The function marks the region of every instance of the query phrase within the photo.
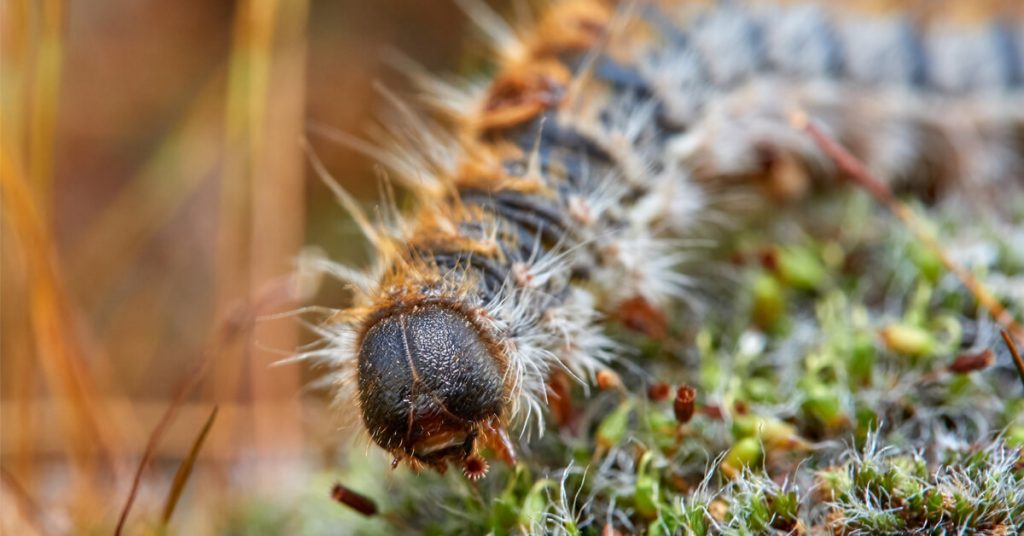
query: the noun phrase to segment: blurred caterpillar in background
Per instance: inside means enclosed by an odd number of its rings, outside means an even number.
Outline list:
[[[801,3],[656,1],[615,4],[594,0],[551,1],[534,24],[513,28],[483,5],[467,0],[465,9],[494,44],[496,72],[486,83],[448,83],[414,71],[426,99],[448,126],[439,126],[399,106],[403,120],[389,128],[393,148],[381,160],[415,196],[417,208],[403,215],[389,210],[378,224],[370,221],[343,191],[336,191],[380,255],[367,272],[332,265],[356,290],[355,304],[321,327],[329,346],[306,354],[331,363],[340,400],[355,400],[371,439],[401,462],[443,471],[453,462],[475,479],[487,471],[479,450],[488,446],[509,462],[516,458],[509,431],[542,428],[549,375],[560,370],[586,384],[594,382],[617,354],[616,343],[604,333],[604,317],[629,303],[654,311],[667,310],[690,296],[679,237],[699,236],[704,223],[719,217],[741,222],[739,214],[719,214],[711,207],[718,191],[742,187],[759,191],[768,208],[827,184],[836,174],[829,160],[787,118],[794,109],[806,112],[897,190],[937,200],[950,191],[992,192],[1020,185],[1024,169],[1024,10],[1011,3],[945,10],[945,15],[860,8],[854,3]]]

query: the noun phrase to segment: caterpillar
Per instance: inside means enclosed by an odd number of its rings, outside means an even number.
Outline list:
[[[644,310],[667,311],[692,299],[692,280],[683,269],[679,237],[700,236],[707,223],[724,216],[713,208],[722,191],[753,189],[769,210],[827,187],[838,175],[828,158],[788,120],[794,110],[803,110],[897,190],[938,201],[954,192],[999,205],[1002,188],[1019,188],[1024,172],[1024,14],[1014,3],[981,7],[960,3],[938,15],[921,10],[895,11],[853,3],[660,1],[615,3],[598,0],[551,1],[532,25],[513,27],[483,5],[468,0],[463,7],[489,38],[496,60],[494,75],[483,81],[450,82],[409,68],[442,126],[397,104],[402,119],[389,130],[389,152],[368,148],[417,199],[416,207],[404,214],[386,206],[380,222],[372,222],[345,191],[335,190],[379,255],[366,271],[334,264],[330,270],[351,282],[355,302],[319,327],[328,347],[306,354],[329,362],[338,399],[356,405],[370,438],[399,463],[442,471],[454,464],[475,480],[487,471],[480,453],[487,446],[507,461],[515,461],[514,432],[542,431],[549,377],[557,371],[592,385],[622,351],[605,330],[606,313],[636,303]]]

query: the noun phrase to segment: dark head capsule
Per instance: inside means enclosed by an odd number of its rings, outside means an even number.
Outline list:
[[[408,456],[425,465],[443,469],[448,461],[463,461],[473,453],[474,442],[483,424],[502,414],[504,392],[503,373],[491,349],[475,326],[461,312],[442,304],[429,304],[400,309],[375,321],[362,335],[358,357],[358,387],[363,419],[372,438],[379,446],[400,456]]]

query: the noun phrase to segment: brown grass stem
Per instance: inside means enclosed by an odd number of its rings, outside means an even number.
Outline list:
[[[915,213],[909,206],[898,199],[887,185],[869,172],[861,161],[847,150],[836,140],[821,129],[804,113],[798,112],[792,116],[791,121],[794,126],[808,134],[821,150],[845,173],[847,178],[867,192],[897,217],[932,254],[936,255],[948,271],[958,278],[984,309],[1002,326],[1019,338],[1024,338],[1024,330],[1005,306],[988,290],[986,286],[967,270],[955,262],[944,250],[921,216]]]
[[[1006,330],[1002,330],[1001,335],[1010,352],[1018,371],[1020,378],[1024,384],[1024,359],[1021,355],[1013,338]]]

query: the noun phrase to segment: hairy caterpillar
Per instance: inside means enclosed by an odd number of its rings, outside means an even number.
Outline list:
[[[419,202],[406,216],[390,212],[383,223],[373,225],[344,192],[338,192],[380,254],[368,273],[334,266],[357,290],[356,303],[322,328],[330,347],[314,352],[334,365],[339,398],[356,400],[370,437],[399,461],[443,471],[452,462],[476,479],[487,469],[477,452],[488,444],[509,461],[515,457],[508,431],[514,426],[540,428],[549,375],[557,369],[590,383],[615,355],[615,342],[604,333],[602,313],[632,301],[660,310],[687,298],[687,280],[675,238],[690,235],[713,215],[710,198],[722,187],[754,185],[776,201],[798,197],[834,176],[830,163],[786,118],[792,110],[804,110],[897,188],[935,198],[950,190],[991,192],[1021,183],[1024,110],[1024,14],[1010,2],[1000,17],[992,7],[938,17],[808,3],[770,5],[759,2],[652,2],[615,5],[597,0],[554,1],[531,27],[513,28],[477,3],[465,7],[494,44],[498,68],[490,81],[460,85],[423,77],[426,98],[451,126],[442,128],[410,113],[391,130],[397,150],[381,157]]]

